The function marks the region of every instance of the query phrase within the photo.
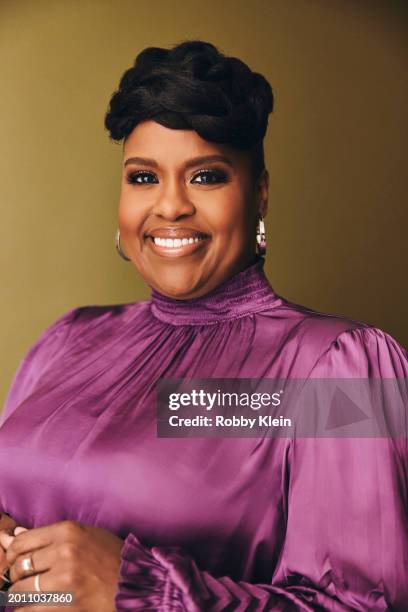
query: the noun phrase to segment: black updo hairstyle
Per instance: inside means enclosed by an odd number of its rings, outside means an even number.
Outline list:
[[[126,70],[121,78],[118,90],[113,93],[104,123],[112,141],[125,139],[140,122],[151,119],[170,129],[193,129],[205,140],[225,144],[249,152],[251,168],[254,179],[258,178],[265,166],[263,141],[268,125],[268,116],[273,110],[274,99],[271,86],[261,74],[252,71],[246,64],[236,57],[227,57],[211,43],[199,40],[187,40],[168,49],[156,47],[147,47],[138,54],[132,67]]]

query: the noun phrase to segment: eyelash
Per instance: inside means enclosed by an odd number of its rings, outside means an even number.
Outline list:
[[[227,182],[227,175],[223,171],[206,168],[202,168],[194,174],[193,179],[200,175],[205,174],[210,174],[219,178],[217,181],[205,183],[206,182],[198,183],[196,184],[210,185],[220,183]],[[138,182],[135,177],[142,175],[146,175],[155,176],[154,174],[148,171],[138,170],[129,173],[126,178],[126,182],[132,185],[140,185],[155,184],[148,182]]]

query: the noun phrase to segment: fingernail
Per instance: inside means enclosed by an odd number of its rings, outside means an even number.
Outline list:
[[[28,529],[25,528],[21,526],[17,526],[14,530],[14,535],[18,535],[18,534],[28,530]]]

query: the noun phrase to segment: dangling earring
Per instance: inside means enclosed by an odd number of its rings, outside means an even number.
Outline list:
[[[258,254],[261,256],[265,256],[266,252],[266,244],[265,227],[264,222],[262,216],[260,216],[258,221],[257,234],[256,236],[258,249]]]
[[[126,261],[130,261],[130,257],[129,259],[122,250],[120,242],[120,231],[118,227],[116,234],[115,241],[115,245],[118,252],[121,257]]]

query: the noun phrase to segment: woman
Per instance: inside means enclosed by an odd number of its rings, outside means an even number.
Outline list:
[[[270,84],[238,59],[227,57],[207,41],[185,41],[171,49],[146,48],[126,72],[111,100],[105,123],[113,140],[123,140],[123,168],[117,241],[118,252],[137,269],[152,290],[151,299],[128,304],[75,307],[55,321],[30,349],[17,370],[6,401],[0,433],[0,507],[7,515],[2,526],[3,570],[9,567],[10,591],[68,591],[76,594],[73,609],[94,611],[172,610],[408,610],[407,438],[314,438],[276,437],[158,438],[156,431],[155,383],[164,378],[407,378],[408,354],[388,333],[365,323],[319,312],[289,302],[275,292],[264,273],[265,239],[263,221],[267,211],[268,177],[263,158],[263,140],[274,101]]]

